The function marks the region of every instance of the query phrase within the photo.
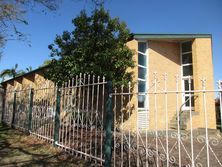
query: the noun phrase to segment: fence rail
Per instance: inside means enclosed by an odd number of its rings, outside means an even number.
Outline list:
[[[25,89],[5,92],[4,103],[3,122],[9,125],[24,131],[28,131],[32,135],[45,140],[74,154],[99,165],[123,167],[128,166],[164,167],[203,166],[222,166],[221,155],[222,157],[222,139],[220,131],[216,130],[215,113],[215,103],[214,99],[217,98],[218,105],[217,110],[220,114],[216,117],[221,117],[222,89],[215,90],[211,89],[206,89],[207,80],[202,79],[202,87],[198,90],[192,88],[191,79],[188,80],[188,84],[185,90],[180,89],[181,85],[179,77],[175,77],[173,81],[168,79],[166,75],[160,79],[155,76],[151,82],[149,89],[142,91],[138,88],[140,85],[130,83],[127,85],[112,89],[112,82],[106,82],[105,77],[97,77],[84,74],[80,74],[71,80],[65,83],[59,87],[55,85],[51,86],[47,85],[36,89]],[[140,107],[141,103],[144,103],[144,107]]]

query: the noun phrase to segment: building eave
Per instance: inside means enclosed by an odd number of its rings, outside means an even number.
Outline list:
[[[49,66],[43,66],[45,67],[41,67],[26,73],[18,76],[14,78],[9,79],[2,82],[0,84],[3,85],[7,83],[22,77],[25,77],[34,73],[37,73],[42,71]]]
[[[212,38],[212,35],[210,34],[141,34],[135,33],[133,34],[132,34],[134,39],[188,39],[203,38]]]

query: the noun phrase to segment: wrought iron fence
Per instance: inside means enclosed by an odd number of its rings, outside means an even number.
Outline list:
[[[5,105],[3,115],[3,122],[8,125],[11,126],[13,118],[13,112],[15,104],[15,101],[16,95],[14,91],[8,91],[10,92],[6,92],[5,95]]]
[[[222,154],[222,136],[219,130],[216,130],[215,107],[214,101],[216,97],[218,97],[221,105],[221,88],[217,90],[207,90],[206,87],[207,81],[204,79],[201,80],[202,86],[200,90],[191,89],[191,77],[189,80],[189,87],[188,91],[179,89],[180,87],[180,79],[177,75],[174,80],[175,85],[174,89],[169,89],[171,83],[169,83],[167,75],[161,78],[157,78],[155,75],[151,85],[145,92],[139,92],[130,82],[128,86],[124,86],[120,89],[115,89],[114,93],[112,93],[114,104],[113,156],[112,161],[112,166],[122,166],[120,167],[131,166],[167,167],[171,166],[178,167],[190,166],[194,167],[198,166],[205,167],[205,166],[209,167],[222,166],[222,162],[221,158]],[[141,123],[140,111],[136,105],[141,96],[146,96],[149,101],[147,106],[148,107],[140,110],[146,110],[145,115],[142,111],[142,116],[143,120],[148,120],[148,124]],[[184,94],[187,94],[189,98],[183,102],[181,99]],[[188,107],[184,110],[183,106],[188,103]],[[191,101],[194,96],[195,97],[193,106]]]
[[[76,78],[64,84],[63,85],[60,90],[61,92],[61,103],[60,101],[61,109],[61,115],[59,131],[59,139],[57,145],[66,149],[70,149],[74,153],[86,159],[93,159],[99,161],[102,166],[103,160],[103,144],[104,138],[103,133],[104,113],[106,96],[105,89],[106,82],[104,76],[103,78],[87,75],[79,75],[81,76],[76,76]]]
[[[24,131],[29,131],[30,134],[46,140],[68,151],[68,150],[74,154],[89,160],[91,160],[98,164],[102,165],[104,161],[103,147],[104,145],[104,118],[105,102],[107,99],[107,92],[105,92],[106,82],[104,77],[96,77],[93,75],[80,74],[80,75],[65,83],[59,87],[54,85],[46,84],[42,87],[11,91],[7,91],[5,97],[5,104],[3,122],[11,126]]]
[[[43,138],[50,142],[54,142],[54,131],[55,109],[56,97],[56,93],[55,91],[56,87],[43,87],[45,88],[40,88],[30,91],[33,93],[32,98],[33,99],[30,105],[31,111],[30,115],[31,113],[30,122],[31,122],[30,133],[37,136],[41,138]]]
[[[187,166],[222,166],[221,155],[222,157],[222,140],[221,133],[214,128],[214,119],[215,113],[214,108],[211,109],[208,107],[214,105],[214,98],[218,97],[220,105],[221,103],[221,87],[217,90],[212,90],[206,89],[206,80],[202,79],[202,88],[199,90],[192,89],[191,83],[191,78],[187,81],[188,85],[187,90],[180,89],[181,82],[178,76],[173,79],[169,80],[166,74],[161,80],[155,76],[149,85],[149,89],[143,92],[139,91],[137,83],[130,83],[126,86],[112,89],[111,83],[106,82],[104,77],[97,77],[84,74],[80,74],[60,87],[47,85],[36,89],[18,90],[5,93],[5,98],[3,118],[3,122],[25,131],[29,131],[31,135],[47,140],[55,145],[83,158],[92,161],[98,165],[113,166],[150,166],[163,167],[176,166],[180,167]],[[139,107],[141,100],[145,101],[143,108]]]

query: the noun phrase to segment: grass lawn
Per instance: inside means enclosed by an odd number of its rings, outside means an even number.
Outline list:
[[[40,139],[35,138],[31,136],[28,136],[21,132],[2,125],[0,123],[0,166],[9,167],[20,166],[35,167],[40,166],[45,167],[56,166],[63,167],[61,166],[68,167],[79,167],[92,166],[90,163],[76,157],[72,155],[70,155],[60,150],[55,148],[50,144],[45,142]]]

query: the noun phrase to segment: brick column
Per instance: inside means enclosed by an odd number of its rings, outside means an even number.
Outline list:
[[[213,68],[212,57],[211,38],[196,38],[193,42],[192,48],[193,64],[193,68],[194,88],[196,90],[202,90],[202,84],[201,79],[204,78],[206,79],[206,90],[210,90],[214,89]],[[195,101],[195,112],[198,112],[198,115],[194,117],[193,122],[193,126],[198,128],[199,127],[205,127],[204,116],[203,93],[197,93],[198,97]],[[208,128],[216,129],[215,103],[214,98],[214,93],[206,93],[206,100],[207,104],[206,105],[208,121]]]

